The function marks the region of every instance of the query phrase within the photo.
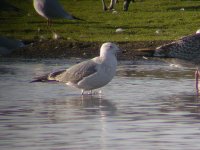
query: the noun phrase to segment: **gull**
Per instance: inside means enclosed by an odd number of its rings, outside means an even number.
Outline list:
[[[200,74],[198,68],[198,67],[200,63],[200,33],[196,33],[198,34],[194,34],[187,36],[183,37],[180,39],[171,43],[167,44],[164,45],[157,48],[156,49],[154,55],[154,56],[159,57],[165,57],[176,58],[188,61],[194,65],[197,66],[197,70],[195,71],[196,89],[197,93],[199,93],[199,86],[198,82]]]
[[[55,18],[66,19],[73,20],[77,19],[80,20],[80,19],[73,16],[64,10],[62,6],[61,6],[57,0],[33,0],[33,5],[35,9],[38,14],[46,19],[47,19],[47,24],[50,25],[51,21],[51,19],[57,19]]]
[[[61,70],[55,72],[49,73],[43,76],[35,78],[36,79],[31,82],[41,82],[54,81],[61,82],[65,83],[70,86],[75,87],[82,90],[81,94],[83,95],[85,90],[86,91],[91,91],[91,95],[93,89],[97,89],[104,86],[110,82],[113,78],[114,77],[116,72],[117,62],[116,54],[121,51],[117,45],[113,43],[109,42],[102,44],[102,45],[100,49],[100,56],[94,58],[89,60],[84,61],[71,67],[67,69]]]

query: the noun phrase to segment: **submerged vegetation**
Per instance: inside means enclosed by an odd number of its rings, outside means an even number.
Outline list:
[[[46,20],[38,15],[33,8],[32,0],[2,0],[0,8],[0,34],[4,36],[12,37],[24,40],[49,39],[56,33],[58,36],[69,41],[92,42],[117,41],[128,41],[126,42],[139,41],[173,40],[182,36],[194,33],[200,28],[200,0],[135,0],[135,2],[130,4],[129,11],[125,13],[122,9],[122,1],[116,5],[115,11],[114,13],[109,11],[103,13],[101,0],[60,0],[60,2],[63,6],[65,10],[77,17],[83,19],[84,21],[76,20],[78,21],[62,20],[54,20],[53,26],[47,26]],[[116,29],[123,28],[122,32],[116,34]]]

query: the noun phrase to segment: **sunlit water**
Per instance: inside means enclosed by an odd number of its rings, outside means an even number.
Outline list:
[[[33,77],[43,74],[51,70],[70,66],[80,61],[76,59],[70,60],[4,60],[0,61],[0,150],[75,150],[79,149],[92,150],[96,149],[105,150],[120,150],[124,149],[139,150],[199,150],[200,146],[200,99],[195,95],[194,80],[194,68],[178,67],[164,62],[151,60],[127,62],[120,62],[116,76],[108,85],[102,88],[102,94],[97,94],[93,96],[88,95],[80,96],[81,91],[65,85],[56,83],[29,83]]]

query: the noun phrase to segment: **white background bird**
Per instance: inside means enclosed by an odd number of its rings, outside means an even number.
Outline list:
[[[66,12],[57,0],[33,0],[33,5],[37,13],[48,20],[47,21],[48,25],[52,24],[51,23],[51,19],[67,19],[72,20],[79,19]]]
[[[55,81],[62,82],[66,83],[66,84],[77,88],[82,89],[82,94],[84,94],[84,91],[91,91],[91,95],[93,89],[97,89],[104,86],[110,82],[116,73],[117,61],[116,54],[121,51],[120,50],[117,45],[113,43],[107,42],[102,45],[100,51],[100,56],[94,58],[75,65],[66,70],[62,70],[48,74],[44,76],[36,78],[37,79],[31,82]]]

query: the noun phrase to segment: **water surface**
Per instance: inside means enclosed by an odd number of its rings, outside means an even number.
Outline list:
[[[151,60],[127,62],[120,62],[116,76],[108,85],[102,88],[102,94],[97,94],[93,96],[87,95],[81,97],[80,90],[69,87],[64,84],[46,83],[29,83],[33,77],[40,75],[52,70],[60,68],[68,67],[80,61],[79,59],[63,60],[41,60],[3,59],[0,64],[0,150],[61,150],[68,149],[73,150],[82,149],[88,150],[99,149],[104,150],[131,149],[154,150],[158,149],[167,150],[198,150],[200,146],[199,140],[200,134],[200,98],[195,94],[194,83],[194,72],[195,68],[172,65],[166,62]]]

